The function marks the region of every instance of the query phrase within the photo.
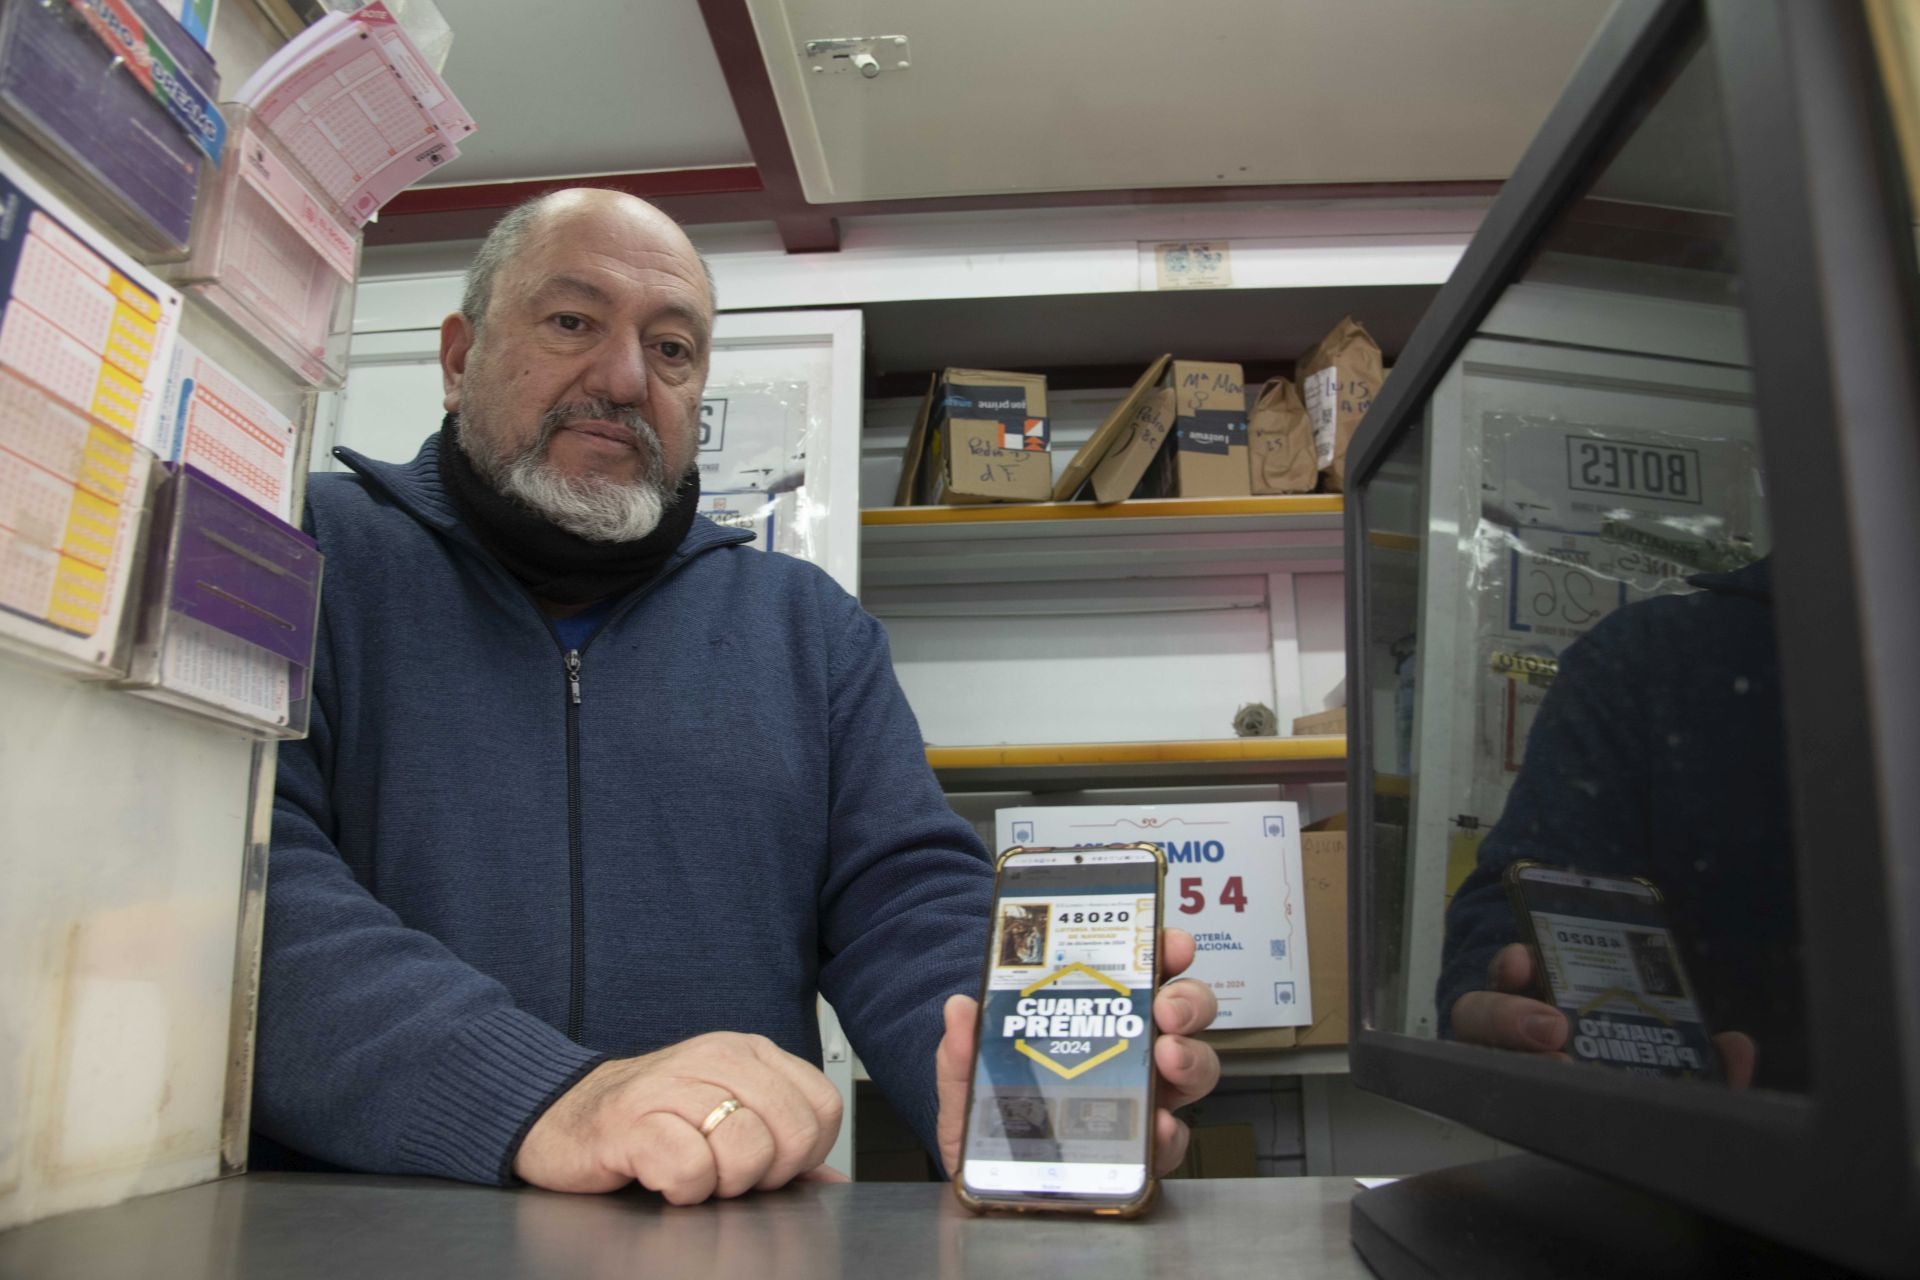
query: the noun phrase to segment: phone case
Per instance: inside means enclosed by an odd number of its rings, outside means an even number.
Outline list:
[[[1534,929],[1532,911],[1525,899],[1521,883],[1522,872],[1536,868],[1553,871],[1566,870],[1536,860],[1520,859],[1509,865],[1503,874],[1502,880],[1524,944],[1529,952],[1535,977],[1535,989],[1531,994],[1548,1004],[1559,1006],[1557,994],[1551,990],[1547,980],[1547,966]],[[1649,893],[1664,917],[1667,910],[1666,898],[1657,885],[1644,876],[1614,876],[1594,875],[1589,878],[1598,882],[1629,883],[1638,885]],[[1709,1052],[1707,1078],[1719,1078],[1726,1069],[1716,1052]],[[1710,1051],[1712,1046],[1710,1026],[1695,1006],[1697,1023],[1708,1033]],[[1669,924],[1668,931],[1671,937],[1675,932]]]
[[[1544,958],[1534,932],[1531,910],[1525,900],[1520,880],[1524,871],[1536,868],[1553,871],[1564,870],[1532,859],[1521,859],[1509,864],[1502,876],[1502,881],[1525,945],[1530,953],[1536,980],[1535,995],[1548,1003],[1555,1003],[1554,994],[1546,987]],[[1664,913],[1666,906],[1665,899],[1658,887],[1645,877],[1594,876],[1593,879],[1637,884],[1646,889]]]
[[[954,1170],[952,1185],[959,1202],[974,1213],[1064,1213],[1124,1219],[1136,1218],[1146,1212],[1157,1196],[1159,1179],[1152,1173],[1157,1155],[1157,1071],[1149,1070],[1145,1116],[1148,1123],[1146,1161],[1148,1176],[1140,1193],[1127,1203],[1112,1205],[1017,1200],[984,1199],[968,1191],[964,1182],[966,1151],[973,1112],[973,1084],[976,1072],[970,1069],[960,1146],[960,1165]],[[995,864],[994,907],[997,912],[1003,870],[1012,856],[1034,853],[1102,851],[1129,849],[1152,853],[1156,864],[1155,931],[1164,930],[1164,889],[1167,867],[1164,851],[1156,844],[1140,842],[1070,848],[1054,846],[1014,846],[1002,851]],[[991,928],[978,987],[975,1030],[976,1056],[982,1041],[984,1013],[993,960]],[[1164,977],[1163,950],[1155,945],[1152,988],[1157,994]],[[1149,1060],[1157,1033],[1149,1013]]]

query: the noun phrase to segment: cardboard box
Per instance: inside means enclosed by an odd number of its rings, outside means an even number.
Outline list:
[[[1349,1038],[1349,1010],[1347,835],[1344,830],[1308,830],[1302,833],[1302,861],[1306,892],[1307,930],[1314,943],[1308,958],[1314,1017],[1311,1027],[1299,1032],[1296,1043],[1302,1047],[1346,1045]]]
[[[1133,446],[1136,438],[1136,415],[1142,404],[1155,394],[1154,389],[1171,357],[1165,354],[1153,362],[1135,383],[1126,396],[1074,456],[1055,484],[1052,494],[1053,501],[1072,500],[1088,479],[1116,448],[1124,450]],[[1100,498],[1102,502],[1122,500],[1131,493],[1132,485],[1140,477],[1137,471],[1118,498]],[[1139,463],[1142,471],[1151,459],[1150,454]]]
[[[1363,326],[1348,316],[1296,363],[1296,376],[1307,413],[1312,423],[1323,487],[1334,493],[1345,490],[1346,455],[1351,438],[1377,396],[1385,375],[1381,350]]]
[[[1171,366],[1170,386],[1174,394],[1174,424],[1151,481],[1151,492],[1161,497],[1249,496],[1251,492],[1246,400],[1240,364],[1176,361]]]
[[[1000,501],[1045,501],[1054,488],[1044,375],[948,368],[933,379],[910,438],[895,505],[974,503]]]
[[[1191,1130],[1188,1149],[1182,1163],[1166,1176],[1172,1178],[1250,1178],[1258,1176],[1258,1142],[1255,1128],[1250,1124],[1199,1125]]]
[[[1202,1036],[1220,1052],[1285,1050],[1295,1048],[1344,1046],[1349,1040],[1349,995],[1347,885],[1347,842],[1344,813],[1314,825],[1302,833],[1302,872],[1305,888],[1307,933],[1312,942],[1308,963],[1314,1020],[1307,1028],[1259,1028],[1206,1032]]]
[[[1152,391],[1138,402],[1126,426],[1126,435],[1113,445],[1091,475],[1096,503],[1108,504],[1122,501],[1131,496],[1161,451],[1173,423],[1174,392],[1167,387]]]
[[[1297,736],[1330,735],[1344,735],[1347,731],[1347,708],[1341,707],[1296,718],[1292,725],[1292,735]]]
[[[1293,383],[1281,377],[1264,384],[1249,413],[1248,432],[1252,492],[1257,495],[1307,493],[1315,489],[1319,479],[1316,443],[1311,419]]]

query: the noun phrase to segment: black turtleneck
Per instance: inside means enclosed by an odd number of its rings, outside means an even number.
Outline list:
[[[588,540],[562,529],[521,502],[499,493],[479,474],[458,441],[458,414],[447,414],[443,421],[438,456],[439,475],[460,517],[487,550],[542,603],[571,608],[587,606],[634,589],[657,575],[687,534],[698,511],[699,481],[697,468],[690,469],[653,532],[636,541],[613,543]]]

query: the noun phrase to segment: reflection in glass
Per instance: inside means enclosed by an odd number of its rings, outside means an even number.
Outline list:
[[[1555,1056],[1641,1075],[1804,1090],[1808,1071],[1763,475],[1753,414],[1717,83],[1697,45],[1658,83],[1586,188],[1568,203],[1428,400],[1420,426],[1401,435],[1360,494],[1368,532],[1366,622],[1377,841],[1373,1026]]]

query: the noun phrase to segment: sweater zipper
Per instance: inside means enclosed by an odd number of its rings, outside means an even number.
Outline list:
[[[569,690],[566,730],[570,908],[570,990],[566,1036],[575,1043],[581,1042],[585,995],[585,916],[579,725],[581,655],[579,649],[567,649],[564,658]]]
[[[570,962],[569,1003],[565,1033],[576,1045],[582,1042],[586,988],[586,920],[584,886],[584,855],[580,745],[581,672],[584,652],[600,633],[629,613],[664,580],[693,558],[689,555],[674,562],[613,611],[582,647],[563,649],[563,665],[567,683],[566,736],[570,912]],[[531,595],[523,592],[531,604],[538,608]]]
[[[584,652],[600,632],[620,621],[660,584],[701,553],[747,539],[735,538],[676,553],[663,570],[614,610],[584,646],[562,650],[567,684],[567,710],[566,733],[571,932],[569,1002],[565,1034],[577,1044],[581,1042],[586,984],[583,828],[579,744],[580,671]],[[372,485],[379,487],[426,527],[445,531],[445,527],[421,512],[409,494],[347,450],[335,449],[333,455]],[[526,602],[558,644],[559,640],[534,596],[475,540],[469,537],[461,540],[469,553],[490,566]]]

